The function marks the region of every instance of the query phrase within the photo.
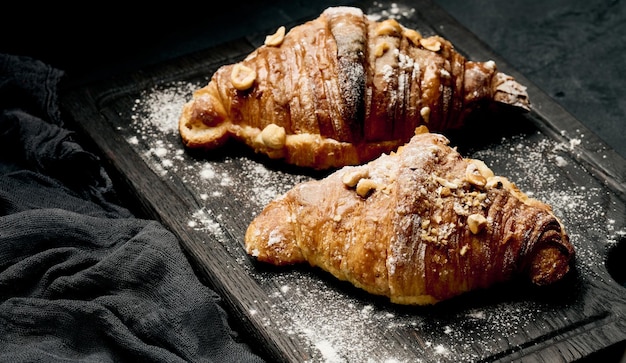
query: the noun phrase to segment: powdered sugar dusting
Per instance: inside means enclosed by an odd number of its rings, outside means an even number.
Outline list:
[[[270,297],[271,313],[265,317],[266,325],[310,343],[311,362],[347,362],[360,361],[383,362],[476,361],[494,354],[494,346],[512,347],[523,342],[522,336],[526,326],[540,323],[545,317],[553,313],[530,301],[517,301],[452,312],[444,317],[415,312],[399,311],[387,304],[373,304],[350,293],[351,287],[333,285],[332,278],[325,279],[306,271],[264,272],[249,268],[247,259],[239,257],[237,261],[255,278]],[[178,115],[173,105],[181,108],[194,86],[189,84],[178,83],[171,86],[146,91],[136,102],[127,140],[153,170],[164,178],[178,178],[198,196],[198,209],[189,211],[188,227],[207,234],[236,254],[241,252],[241,241],[232,239],[233,232],[223,229],[229,220],[245,211],[251,214],[245,218],[251,219],[271,200],[283,194],[293,186],[310,178],[267,168],[264,164],[241,156],[226,157],[218,160],[192,158],[185,151],[172,124],[177,122]],[[484,150],[477,150],[466,156],[485,160],[497,174],[505,175],[529,195],[552,205],[555,213],[563,221],[577,250],[577,262],[589,275],[598,273],[594,266],[603,263],[603,256],[595,244],[583,243],[592,236],[607,245],[625,236],[623,216],[616,212],[621,206],[608,198],[609,193],[601,183],[590,178],[584,185],[562,182],[563,177],[583,178],[588,174],[571,156],[578,142],[559,143],[538,134],[503,139],[496,145]],[[388,339],[390,334],[421,337],[411,346],[405,346]],[[210,209],[206,205],[222,205],[222,209]],[[237,210],[231,210],[231,205],[242,206]],[[159,103],[166,103],[169,107],[160,107]]]
[[[487,161],[497,174],[506,176],[531,197],[538,199],[550,205],[556,216],[560,218],[575,247],[580,266],[591,272],[599,264],[603,264],[603,249],[595,243],[587,243],[591,236],[598,242],[608,244],[615,240],[613,224],[609,222],[614,215],[620,215],[619,209],[624,206],[617,201],[611,201],[610,192],[600,181],[591,177],[589,172],[573,159],[572,154],[576,155],[576,148],[580,143],[580,138],[572,137],[570,141],[558,142],[538,133],[529,137],[518,136],[503,140],[500,144],[488,149],[475,152],[471,157]],[[564,183],[564,180],[571,180],[571,183]],[[624,223],[622,215],[620,223]]]
[[[155,126],[159,132],[166,133],[173,133],[177,132],[178,122],[183,105],[188,100],[187,96],[193,92],[197,87],[194,83],[178,82],[172,87],[163,88],[156,91],[144,92],[141,98],[137,99],[134,106],[133,111],[137,112],[132,116],[133,120],[137,121],[141,124]]]
[[[523,344],[523,332],[542,321],[544,314],[551,314],[529,301],[514,301],[499,305],[489,304],[476,308],[453,310],[437,315],[428,310],[396,310],[392,306],[375,304],[354,296],[352,287],[340,286],[324,280],[324,276],[311,275],[304,272],[297,271],[288,273],[273,273],[263,274],[259,281],[276,299],[272,311],[277,315],[267,317],[267,324],[290,336],[295,336],[310,342],[312,362],[442,362],[477,361],[490,356],[494,341],[500,346],[508,346],[514,349],[516,344]],[[410,345],[392,338],[396,335],[403,336],[415,336],[419,338]]]
[[[205,234],[224,246],[235,256],[240,268],[245,268],[267,294],[267,301],[258,301],[250,307],[250,316],[262,315],[264,325],[308,344],[311,362],[451,362],[490,360],[505,350],[515,351],[528,341],[526,334],[542,326],[546,331],[569,326],[561,312],[531,300],[495,301],[491,299],[478,305],[450,309],[443,313],[417,307],[413,310],[398,308],[387,303],[363,297],[362,292],[325,274],[308,270],[262,271],[251,267],[241,248],[244,222],[239,230],[226,228],[234,219],[251,220],[269,202],[310,177],[271,169],[263,163],[238,155],[204,159],[190,156],[181,143],[177,131],[177,123],[182,107],[194,90],[205,84],[177,82],[147,90],[139,95],[132,109],[131,125],[119,129],[127,141],[158,176],[185,186],[197,198],[197,207],[188,211],[187,227]],[[555,214],[562,220],[576,249],[576,263],[585,273],[582,278],[606,278],[597,267],[604,263],[602,246],[613,244],[626,236],[623,202],[614,198],[603,183],[593,178],[574,158],[585,135],[573,135],[565,142],[558,142],[538,134],[505,138],[486,149],[474,150],[466,156],[484,160],[496,173],[507,177],[529,195],[552,205]],[[388,8],[376,2],[369,16],[374,19],[411,17],[416,9],[395,3]],[[406,337],[415,337],[408,344]]]
[[[233,245],[221,226],[236,212],[228,210],[229,203],[220,202],[234,199],[238,202],[244,203],[255,214],[272,199],[283,193],[298,182],[308,179],[307,177],[271,171],[262,164],[243,157],[228,157],[218,163],[191,157],[184,148],[177,130],[178,121],[183,106],[191,97],[192,92],[201,86],[197,83],[183,82],[176,82],[169,85],[146,90],[136,99],[132,109],[130,133],[126,138],[127,142],[135,148],[154,172],[165,178],[180,177],[183,184],[198,196],[200,205],[197,210],[189,210],[189,219],[186,224],[190,228],[204,232],[228,246]],[[224,206],[222,211],[207,210],[203,205],[217,204]],[[237,200],[245,195],[245,201]]]
[[[394,19],[398,20],[411,17],[415,13],[416,9],[412,7],[402,4],[397,3],[385,4],[375,1],[373,3],[373,7],[369,9],[367,14],[368,18],[374,21],[378,21],[388,19]]]

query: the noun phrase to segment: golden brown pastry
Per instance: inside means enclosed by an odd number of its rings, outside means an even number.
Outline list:
[[[417,126],[426,124],[432,132],[459,128],[469,112],[482,102],[500,102],[528,110],[529,102],[525,88],[512,78],[498,71],[494,62],[472,62],[456,52],[450,42],[438,36],[422,37],[417,31],[405,28],[393,19],[380,22],[370,20],[360,9],[351,7],[332,7],[324,11],[318,18],[295,27],[285,34],[285,27],[281,28],[241,62],[222,66],[213,75],[208,85],[198,90],[184,107],[179,122],[179,130],[183,143],[190,148],[214,149],[233,138],[272,158],[283,158],[288,163],[316,169],[324,169],[358,164],[369,161],[408,142]]]
[[[482,161],[462,158],[441,134],[422,132],[416,134],[409,143],[362,166],[347,166],[334,172],[324,179],[302,183],[268,204],[249,226],[245,236],[245,251],[260,261],[278,265],[305,263],[320,267],[333,275],[373,294],[387,296],[394,303],[423,305],[432,304],[474,289],[485,288],[517,276],[526,276],[536,285],[546,285],[559,280],[568,272],[574,251],[567,234],[549,206],[535,199],[529,198],[504,177],[496,176]]]

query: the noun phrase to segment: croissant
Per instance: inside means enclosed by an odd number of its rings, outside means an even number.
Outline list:
[[[253,220],[245,233],[245,248],[247,253],[260,261],[280,266],[307,262],[372,294],[386,296],[394,303],[409,305],[430,305],[476,289],[485,288],[520,276],[539,286],[553,283],[564,277],[569,270],[574,250],[561,223],[547,204],[527,196],[505,177],[497,176],[481,161],[462,157],[448,145],[448,139],[441,134],[421,132],[419,127],[409,143],[364,165],[342,167],[322,179],[301,183],[271,202]]]
[[[317,169],[327,169],[364,163],[395,149],[409,140],[418,125],[427,125],[432,132],[459,128],[472,110],[486,102],[509,104],[522,111],[531,109],[526,89],[509,76],[498,71],[494,61],[480,62],[468,61],[454,49],[451,43],[440,36],[422,37],[417,31],[406,28],[393,19],[377,22],[369,19],[360,9],[351,7],[332,7],[325,10],[318,18],[292,28],[287,34],[283,26],[241,62],[222,66],[213,75],[207,85],[195,91],[191,98],[184,106],[178,124],[182,142],[189,148],[216,149],[232,138],[244,143],[257,152],[290,164]]]

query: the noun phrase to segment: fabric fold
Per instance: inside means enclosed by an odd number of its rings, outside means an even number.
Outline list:
[[[59,112],[57,89],[62,73],[39,61],[27,58],[0,54],[0,361],[25,362],[39,361],[158,362],[263,362],[229,325],[229,318],[219,295],[199,281],[174,235],[157,221],[138,218],[119,202],[113,186],[97,156],[86,150],[76,141],[74,133],[65,127]]]

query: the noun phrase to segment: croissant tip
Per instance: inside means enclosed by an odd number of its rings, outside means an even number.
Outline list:
[[[526,111],[531,111],[531,106],[527,90],[527,88],[518,82],[512,77],[499,71],[494,80],[495,84],[494,91],[495,89],[494,100],[497,102],[510,105]]]
[[[248,254],[260,261],[267,262],[278,266],[287,265],[303,262],[304,258],[296,240],[291,213],[284,199],[276,199],[273,203],[267,206],[247,228],[244,239],[245,248]],[[284,222],[275,226],[276,221]]]
[[[529,274],[531,282],[535,285],[540,286],[544,286],[552,284],[562,279],[568,274],[573,257],[573,250],[566,248],[569,244],[556,244],[539,249],[535,254],[531,262]]]

